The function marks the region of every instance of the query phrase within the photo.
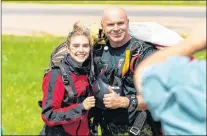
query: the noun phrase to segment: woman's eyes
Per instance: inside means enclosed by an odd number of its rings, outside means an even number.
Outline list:
[[[85,44],[83,45],[82,46],[82,47],[87,48],[91,46],[89,44]],[[81,46],[82,45],[75,44],[75,45],[72,46],[76,48],[77,48]]]
[[[85,44],[85,45],[82,46],[86,48],[90,47],[90,45],[89,44]]]
[[[80,46],[78,45],[73,45],[73,47],[78,48]]]

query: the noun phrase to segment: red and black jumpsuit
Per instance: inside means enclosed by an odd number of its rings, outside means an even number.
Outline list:
[[[53,69],[48,73],[47,73],[43,79],[42,88],[43,92],[42,107],[42,115],[41,113],[42,118],[45,123],[44,132],[45,130],[45,135],[49,135],[46,133],[61,133],[56,131],[63,131],[62,135],[89,135],[88,119],[87,117],[88,113],[89,112],[84,109],[82,102],[78,103],[65,102],[63,101],[68,94],[66,90],[65,89],[63,81],[60,73],[58,69]],[[76,64],[68,54],[63,60],[63,64],[65,68],[65,70],[67,70],[71,71],[71,78],[73,81],[75,89],[76,89],[77,95],[79,97],[85,98],[91,94],[87,91],[89,87],[88,77],[89,69],[89,60],[86,61],[81,67]],[[61,128],[59,129],[56,128]],[[50,132],[47,131],[52,131]]]

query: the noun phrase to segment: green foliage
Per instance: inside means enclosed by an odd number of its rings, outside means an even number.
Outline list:
[[[25,3],[42,4],[103,4],[120,5],[151,5],[179,5],[177,6],[182,5],[190,6],[188,5],[197,6],[204,6],[206,5],[206,1],[186,1],[188,0],[180,1],[150,1],[146,0],[140,1],[123,1],[125,0],[117,1],[109,1],[105,0],[99,1],[68,1],[41,1],[37,0],[29,1],[21,1],[5,0],[1,0],[4,2],[21,3]]]
[[[42,95],[41,85],[43,74],[44,68],[48,67],[49,58],[50,54],[57,45],[64,41],[65,37],[41,36],[23,36],[3,35],[2,38],[2,122],[4,129],[4,135],[38,135],[43,125],[43,121],[41,119],[41,110],[37,103],[37,101],[41,99]],[[196,54],[195,56],[202,59],[206,58],[206,51],[203,51]]]

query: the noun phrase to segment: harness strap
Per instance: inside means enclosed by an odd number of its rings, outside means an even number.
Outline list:
[[[146,119],[147,115],[145,111],[141,111],[143,112],[139,113],[135,120],[133,125],[131,129],[130,128],[130,133],[134,134],[135,135],[139,135],[142,129]]]
[[[140,55],[138,54],[137,54],[133,57],[132,58],[130,64],[130,71],[133,72],[134,72],[134,64],[135,60],[140,59]]]
[[[67,75],[67,72],[65,70],[64,66],[62,66],[64,65],[60,63],[59,65],[58,63],[58,67],[59,67],[61,72],[62,78],[65,88],[68,93],[68,97],[63,101],[66,102],[70,100],[73,102],[77,102],[79,101],[77,97],[76,98],[77,94],[73,81],[71,77],[71,72],[69,71]]]
[[[124,64],[122,66],[122,72],[121,70],[122,76],[122,77],[128,72],[129,68],[130,58],[131,54],[131,50],[127,50],[125,51],[125,55]]]
[[[125,52],[125,57],[124,62],[122,66],[121,73],[122,73],[122,77],[125,76],[126,73],[130,70],[132,73],[134,70],[133,68],[135,60],[139,58],[140,58],[140,51],[143,47],[143,42],[137,40],[133,40],[135,41],[132,41],[128,47],[128,48]],[[133,52],[136,48],[140,48],[140,49],[136,54],[138,55],[133,56]]]

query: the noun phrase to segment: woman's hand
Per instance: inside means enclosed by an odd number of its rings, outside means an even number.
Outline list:
[[[83,105],[85,109],[85,110],[89,110],[93,107],[95,106],[95,100],[94,96],[89,96],[91,97],[87,97],[83,102]]]

